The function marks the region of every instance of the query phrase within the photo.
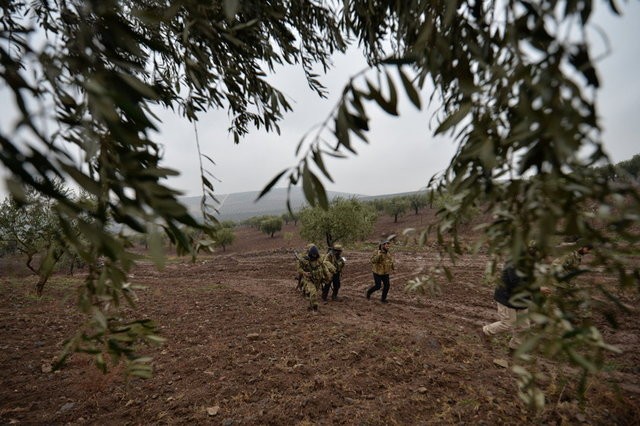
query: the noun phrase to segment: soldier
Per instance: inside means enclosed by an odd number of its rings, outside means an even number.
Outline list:
[[[555,279],[554,283],[554,287],[557,293],[557,297],[563,300],[564,308],[572,312],[572,316],[576,321],[581,322],[588,320],[591,316],[591,296],[588,288],[571,281],[572,279],[580,270],[580,265],[584,256],[590,253],[593,248],[592,244],[580,244],[579,248],[555,259],[551,265],[553,274]]]
[[[310,304],[310,308],[313,312],[317,312],[318,308],[318,291],[326,281],[330,280],[334,272],[333,265],[320,258],[319,250],[315,245],[311,245],[305,257],[298,260],[297,267],[298,272],[303,288],[309,299]]]
[[[382,288],[381,303],[387,303],[387,296],[390,286],[389,274],[394,271],[394,261],[392,256],[389,252],[389,240],[384,240],[379,246],[377,251],[372,255],[371,259],[374,282],[374,285],[366,291],[366,298],[370,299],[372,293]]]
[[[332,300],[338,300],[338,293],[341,284],[340,280],[341,276],[341,272],[345,264],[345,260],[342,256],[342,244],[336,243],[329,249],[329,253],[325,256],[325,260],[331,263],[335,267],[335,272],[330,280],[323,286],[322,293],[322,300],[326,303],[330,287],[333,287],[332,294]]]
[[[300,273],[300,264],[308,257],[300,258],[297,252],[294,251],[295,256],[297,261],[297,268],[296,268],[298,272],[296,276],[297,283],[296,290],[300,291],[303,297],[307,297],[308,295],[306,290],[304,287],[303,274]],[[315,246],[314,244],[307,244],[304,251],[308,253],[311,248]]]
[[[593,245],[589,244],[583,244],[578,249],[556,259],[552,262],[552,266],[559,280],[564,281],[567,276],[577,271],[581,263],[583,256],[588,255],[593,248]]]

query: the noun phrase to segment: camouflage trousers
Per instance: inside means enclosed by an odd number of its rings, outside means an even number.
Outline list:
[[[313,283],[311,280],[306,280],[305,278],[303,286],[305,293],[306,293],[310,303],[310,308],[314,310],[318,308],[318,295],[321,285]]]

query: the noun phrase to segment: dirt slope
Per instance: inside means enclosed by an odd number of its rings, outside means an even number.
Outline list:
[[[40,301],[31,296],[23,278],[1,274],[0,294],[0,424],[261,424],[550,424],[636,424],[640,413],[639,361],[640,335],[637,308],[623,319],[619,330],[604,329],[607,339],[625,350],[607,360],[608,371],[590,382],[586,402],[581,405],[561,365],[540,359],[538,367],[544,374],[548,401],[546,410],[535,417],[518,401],[514,373],[493,363],[495,358],[510,361],[504,339],[495,339],[487,349],[474,332],[482,325],[496,318],[491,288],[481,285],[485,256],[467,256],[456,268],[455,282],[436,295],[407,294],[403,285],[424,267],[436,264],[435,250],[396,246],[397,273],[393,275],[388,305],[364,299],[364,291],[372,282],[369,265],[370,245],[345,250],[346,264],[340,301],[323,304],[315,317],[295,288],[292,249],[304,247],[293,225],[289,225],[272,239],[252,229],[238,229],[236,243],[226,250],[189,263],[187,259],[174,260],[162,272],[143,262],[135,269],[132,282],[148,286],[140,295],[140,311],[160,324],[167,344],[150,352],[154,357],[154,378],[125,381],[118,367],[104,375],[91,366],[89,358],[76,354],[62,371],[50,372],[49,363],[79,319],[74,309],[75,288],[81,277],[56,276]],[[370,242],[405,228],[425,224],[429,216],[409,216],[398,225],[382,217]],[[624,300],[637,307],[638,296]],[[607,278],[594,273],[592,278],[605,282]]]

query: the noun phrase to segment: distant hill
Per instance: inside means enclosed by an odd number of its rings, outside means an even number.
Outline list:
[[[215,205],[218,210],[217,218],[221,221],[228,221],[241,222],[252,217],[268,215],[280,215],[286,212],[287,188],[274,188],[256,203],[260,191],[255,191],[227,194],[216,194],[219,203]],[[350,198],[354,197],[362,201],[367,202],[376,199],[410,195],[414,192],[368,196],[342,192],[326,191],[329,200],[339,197]],[[202,217],[200,209],[201,196],[180,197],[180,201],[186,205],[192,215],[197,218]],[[290,203],[293,210],[298,210],[308,204],[300,187],[291,188],[290,197]]]
[[[426,189],[423,190],[399,193],[387,194],[386,194],[370,196],[358,196],[359,201],[368,202],[378,199],[383,199],[399,197],[404,197],[419,193],[425,193]]]
[[[216,207],[220,213],[217,216],[220,221],[233,220],[231,221],[240,222],[252,217],[268,215],[280,215],[287,211],[287,188],[274,188],[259,201],[255,201],[261,192],[255,191],[227,194],[216,194],[219,203]],[[307,205],[301,188],[296,187],[291,189],[289,198],[292,209],[297,210]],[[188,208],[194,217],[201,217],[200,207],[201,197],[181,197],[180,199]],[[330,200],[337,197],[349,198],[351,197],[364,198],[361,195],[355,194],[328,191],[327,195]]]

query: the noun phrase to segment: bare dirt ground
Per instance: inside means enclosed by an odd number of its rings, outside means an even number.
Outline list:
[[[487,349],[475,332],[484,324],[496,319],[491,287],[481,284],[486,255],[466,256],[455,268],[455,283],[443,285],[440,294],[405,293],[404,284],[424,267],[435,265],[435,249],[394,246],[397,268],[391,279],[390,304],[379,303],[379,292],[369,301],[364,298],[364,290],[373,283],[368,260],[376,240],[390,233],[399,233],[406,227],[425,225],[428,217],[410,215],[395,224],[387,217],[380,218],[370,243],[344,250],[347,261],[339,301],[322,305],[316,317],[306,309],[308,304],[295,289],[293,250],[305,247],[292,223],[272,238],[251,228],[238,228],[236,242],[225,251],[200,257],[194,264],[188,259],[172,259],[161,272],[145,261],[136,266],[131,282],[148,286],[140,295],[140,314],[156,320],[167,342],[159,348],[144,350],[154,357],[154,378],[125,380],[120,366],[102,375],[85,355],[74,355],[60,371],[51,371],[50,363],[81,319],[75,308],[75,289],[83,277],[55,276],[45,289],[45,297],[37,300],[31,293],[32,279],[1,258],[0,285],[0,424],[221,424],[225,425],[356,424],[368,425],[461,424],[638,424],[640,413],[640,328],[637,294],[623,296],[632,312],[619,318],[620,326],[616,331],[598,319],[607,340],[623,349],[622,355],[608,355],[606,371],[589,381],[586,401],[579,400],[568,370],[560,363],[540,359],[537,368],[545,375],[546,409],[533,415],[518,398],[514,372],[493,362],[500,358],[514,364],[506,349],[506,338],[495,338]],[[607,282],[610,278],[594,273],[591,278]]]

